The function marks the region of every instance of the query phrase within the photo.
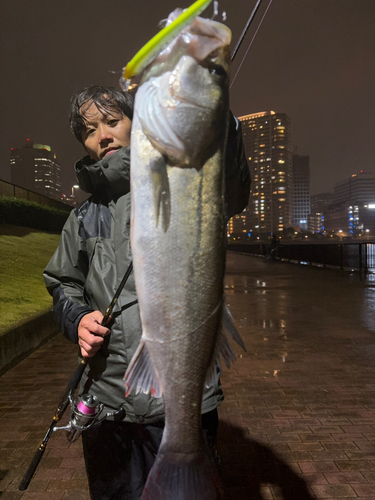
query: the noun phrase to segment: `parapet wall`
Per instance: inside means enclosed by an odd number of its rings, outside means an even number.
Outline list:
[[[30,318],[20,323],[13,327],[6,330],[0,334],[0,376],[25,358],[34,351],[36,350],[59,332],[59,328],[53,318],[52,312],[50,309],[38,315],[30,319]]]

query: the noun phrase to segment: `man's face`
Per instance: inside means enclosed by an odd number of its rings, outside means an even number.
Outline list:
[[[89,102],[81,108],[80,112],[84,117],[86,121],[86,127],[82,134],[82,138],[85,149],[93,160],[98,161],[112,154],[121,148],[130,145],[131,120],[120,112],[115,110],[111,111],[100,111],[95,104]]]

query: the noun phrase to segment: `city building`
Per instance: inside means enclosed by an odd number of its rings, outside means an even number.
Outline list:
[[[267,111],[246,115],[239,118],[242,124],[243,140],[252,179],[252,190],[245,216],[242,220],[243,227],[242,231],[247,234],[264,233],[275,233],[280,232],[291,225],[292,156],[291,149],[291,124],[290,119],[286,114]]]
[[[50,146],[34,143],[27,139],[26,144],[20,148],[12,148],[10,161],[11,167],[11,179],[12,183],[19,186],[44,195],[51,198],[61,200],[61,182],[60,167],[56,160],[56,156],[51,150]]]
[[[362,171],[358,174],[354,174],[350,177],[337,183],[334,187],[334,198],[333,203],[354,202],[358,204],[363,203],[363,204],[375,201],[375,174],[371,172],[366,172]]]
[[[324,233],[325,229],[325,216],[327,207],[333,203],[334,196],[333,193],[326,192],[328,193],[322,193],[315,195],[310,196],[310,200],[311,208],[310,213],[308,217],[308,230],[313,233]]]
[[[298,226],[303,230],[308,230],[308,217],[310,213],[310,177],[309,156],[302,156],[294,154],[292,158],[292,183],[293,187],[292,192],[292,226]]]
[[[234,216],[229,220],[227,227],[227,236],[232,237],[236,239],[248,239],[249,236],[251,236],[251,232],[248,231],[247,226],[247,216],[249,208],[247,206],[241,213]]]
[[[85,192],[79,188],[79,185],[73,185],[71,188],[71,192],[65,193],[62,194],[61,201],[62,201],[73,206],[77,206],[85,200],[90,196],[90,194]]]
[[[370,172],[364,172],[362,171],[358,174],[354,174],[349,178],[336,184],[334,188],[333,199],[333,203],[326,208],[325,225],[326,232],[334,232],[346,236],[361,236],[365,235],[372,236],[375,234],[375,174]]]

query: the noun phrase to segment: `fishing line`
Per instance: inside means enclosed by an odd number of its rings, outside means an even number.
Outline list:
[[[270,1],[264,13],[256,30],[250,42],[246,52],[241,62],[233,79],[231,83],[230,88],[231,89],[242,66],[247,55],[256,36],[267,13],[272,2],[272,0],[270,0]]]

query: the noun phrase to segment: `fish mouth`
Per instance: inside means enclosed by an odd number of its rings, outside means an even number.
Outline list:
[[[101,155],[101,159],[102,159],[107,156],[111,154],[112,154],[120,149],[120,147],[111,147],[104,150]]]

